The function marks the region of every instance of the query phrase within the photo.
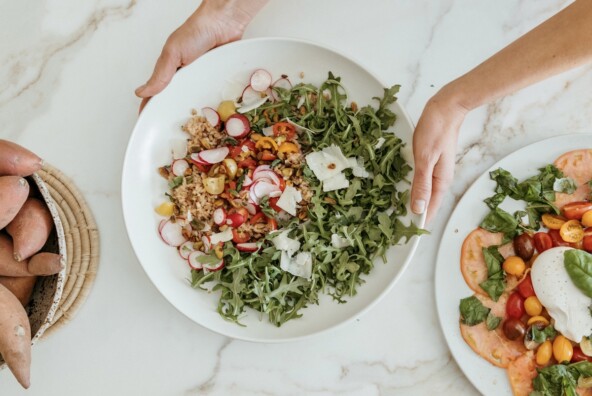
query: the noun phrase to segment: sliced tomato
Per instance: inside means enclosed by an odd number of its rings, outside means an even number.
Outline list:
[[[260,222],[267,222],[265,214],[262,212],[260,212],[256,214],[251,218],[250,223],[252,225],[256,224]]]
[[[283,177],[279,176],[279,181],[280,179],[279,186],[281,191],[284,191],[286,186],[286,183]]]
[[[287,122],[279,122],[273,125],[273,132],[274,136],[285,136],[287,140],[291,140],[295,137],[296,133],[295,127],[291,124]]]
[[[277,230],[278,229],[278,225],[276,219],[272,218],[268,218],[268,225],[270,226],[270,230],[273,231]]]
[[[572,202],[565,205],[562,210],[565,217],[570,220],[580,220],[585,212],[592,209],[592,202],[584,201],[579,201],[577,202]]]
[[[592,361],[592,357],[590,357],[584,354],[580,347],[577,346],[573,348],[573,354],[571,360],[572,364],[573,362],[586,361]]]
[[[240,232],[235,229],[232,230],[233,238],[233,242],[238,243],[243,243],[247,242],[250,238],[250,236],[248,233],[244,232]]]
[[[532,296],[535,296],[535,293],[530,273],[528,274],[522,282],[518,284],[517,289],[521,296],[525,299]]]
[[[237,164],[238,167],[244,169],[255,169],[257,166],[257,162],[252,158],[247,158],[247,159],[239,161]]]
[[[539,254],[553,247],[553,242],[551,238],[548,233],[542,232],[538,232],[533,236],[535,247]]]
[[[553,248],[554,247],[563,246],[570,246],[570,243],[567,242],[563,240],[560,234],[559,230],[550,230],[549,229],[548,234],[551,239]]]
[[[232,180],[226,183],[224,191],[229,194],[230,194],[230,190],[232,190],[236,191],[236,182]]]
[[[273,198],[269,198],[269,206],[277,212],[281,212],[282,210],[283,209],[278,206],[277,207],[277,202],[279,199],[279,197],[271,197]],[[283,191],[281,184],[280,185],[280,189],[282,189]],[[285,181],[284,184],[285,186]]]
[[[512,318],[519,319],[523,316],[525,312],[524,305],[524,300],[520,294],[514,291],[509,297],[506,306],[506,312],[508,317]]]
[[[243,147],[245,147],[250,151],[255,151],[255,142],[249,139],[245,139],[235,146],[229,146],[230,152],[229,151],[229,156],[234,159],[235,159],[241,154],[244,152]]]
[[[276,159],[277,157],[276,155],[267,150],[265,150],[260,153],[260,159],[264,161],[272,161]]]

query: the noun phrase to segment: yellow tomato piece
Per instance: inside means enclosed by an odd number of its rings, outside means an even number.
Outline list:
[[[533,316],[527,321],[527,325],[529,325],[529,326],[535,323],[540,323],[546,326],[547,324],[548,326],[549,322],[545,317],[541,316]]]
[[[169,217],[173,215],[174,211],[174,203],[170,202],[164,202],[154,209],[158,214],[162,216]]]
[[[506,258],[503,264],[503,269],[506,273],[520,277],[524,272],[526,268],[526,265],[523,259],[517,256],[511,256]]]
[[[543,307],[539,300],[536,296],[529,296],[524,302],[524,306],[526,313],[530,316],[539,316],[542,312]]]
[[[227,100],[226,101],[222,101],[219,105],[217,111],[219,115],[221,120],[224,122],[232,115],[236,113],[236,108],[233,101]]]
[[[553,350],[552,348],[552,344],[550,340],[547,340],[541,344],[538,348],[537,352],[536,353],[536,361],[537,365],[541,366],[545,366],[550,361],[552,354]]]
[[[298,153],[299,149],[297,145],[293,143],[287,142],[283,142],[279,147],[278,152],[281,153]]]
[[[555,339],[553,343],[553,354],[558,363],[569,362],[573,355],[573,347],[570,341],[563,336],[559,334]]]
[[[543,214],[541,219],[545,227],[549,229],[560,229],[563,224],[567,221],[566,219],[560,216],[553,214],[546,213],[544,214]]]
[[[590,211],[585,212],[581,220],[582,225],[585,227],[592,227],[592,210],[588,210]]]
[[[269,137],[262,137],[257,141],[256,146],[257,149],[264,149],[276,151],[278,150],[278,146],[274,139],[273,139]]]
[[[562,225],[560,229],[560,235],[562,239],[566,242],[571,243],[576,243],[582,241],[584,235],[584,231],[582,226],[578,220],[569,220]]]

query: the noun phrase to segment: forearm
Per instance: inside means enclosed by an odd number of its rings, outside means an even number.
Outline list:
[[[441,94],[451,99],[464,108],[470,110],[549,77],[570,69],[592,61],[592,0],[577,0],[577,1],[517,40],[469,72],[452,82],[442,89]]]

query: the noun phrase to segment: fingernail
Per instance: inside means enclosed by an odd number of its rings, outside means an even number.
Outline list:
[[[142,91],[146,88],[146,84],[144,84],[142,85],[135,90],[136,95],[137,94],[141,94]]]
[[[426,205],[426,201],[422,199],[415,199],[413,203],[412,209],[416,214],[420,214],[424,213]]]

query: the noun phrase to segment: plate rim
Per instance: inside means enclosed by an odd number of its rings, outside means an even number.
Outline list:
[[[174,308],[193,323],[211,332],[233,339],[256,343],[275,344],[293,342],[304,340],[334,331],[346,325],[363,316],[379,302],[390,292],[406,271],[415,254],[422,235],[416,235],[407,243],[409,247],[409,253],[401,265],[400,269],[385,288],[368,304],[362,309],[345,320],[319,330],[298,336],[271,339],[227,334],[223,331],[215,330],[195,320],[176,306],[165,294],[149,274],[139,258],[137,250],[131,240],[129,224],[131,220],[126,213],[125,194],[126,176],[126,169],[131,165],[128,165],[132,139],[136,135],[145,110],[150,107],[153,101],[149,101],[143,111],[139,115],[135,123],[126,146],[121,172],[120,189],[121,187],[120,201],[127,239],[133,251],[137,261],[147,277],[162,297]],[[273,36],[275,37],[262,37],[239,40],[213,49],[197,59],[194,63],[210,56],[211,53],[216,53],[220,48],[237,47],[259,42],[288,42],[310,46],[333,53],[344,58],[367,73],[370,77],[374,79],[385,89],[388,85],[364,64],[348,54],[342,52],[324,44],[309,40],[289,37]],[[404,121],[411,125],[412,135],[415,129],[415,125],[404,107],[397,100],[394,104],[400,112]],[[426,213],[419,215],[417,226],[421,228],[425,227]],[[187,70],[180,69],[177,74],[187,73]],[[414,168],[415,163],[412,156],[410,165]],[[404,143],[412,145],[412,141]]]
[[[467,198],[468,192],[473,189],[483,176],[487,174],[507,158],[516,154],[521,151],[536,145],[550,144],[553,140],[560,140],[586,137],[592,140],[592,132],[587,132],[583,133],[574,133],[554,135],[522,146],[505,155],[476,177],[475,179],[465,191],[454,207],[449,216],[443,229],[441,238],[438,244],[434,274],[434,297],[436,305],[439,326],[449,351],[461,371],[465,377],[480,393],[485,394],[483,390],[483,386],[475,377],[468,374],[467,369],[461,361],[460,351],[451,347],[452,335],[448,333],[445,329],[442,304],[438,298],[439,294],[440,286],[438,281],[440,272],[444,270],[440,259],[445,241],[444,236],[451,230],[453,217],[457,210],[459,210]],[[490,364],[492,369],[504,369],[491,364]],[[459,276],[463,277],[459,268],[457,268]],[[576,147],[571,150],[577,150]],[[475,351],[471,351],[476,355]]]

